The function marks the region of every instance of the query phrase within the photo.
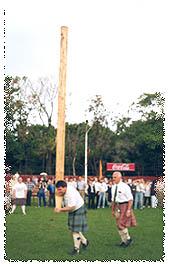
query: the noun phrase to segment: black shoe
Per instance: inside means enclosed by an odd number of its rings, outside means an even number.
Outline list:
[[[126,247],[126,243],[125,242],[121,242],[119,245],[119,247]]]
[[[132,239],[130,239],[132,238],[128,239],[126,243],[126,247],[127,247],[132,243]]]
[[[71,256],[79,255],[79,249],[75,248],[69,253]]]
[[[86,244],[85,244],[81,242],[82,248],[82,249],[86,250],[89,244],[89,241],[87,240]]]

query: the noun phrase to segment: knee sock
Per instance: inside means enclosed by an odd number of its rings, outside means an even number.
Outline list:
[[[16,207],[16,205],[12,205],[12,209],[11,213],[13,213],[15,211]]]
[[[122,230],[118,230],[118,232],[121,238],[122,242],[124,242],[125,244],[126,240],[126,239]]]
[[[24,215],[25,213],[25,205],[22,205],[21,208]]]
[[[87,240],[81,232],[79,232],[79,235],[81,239],[81,241],[83,244],[87,244]]]
[[[79,250],[81,242],[81,238],[79,234],[80,233],[74,232],[71,234],[73,235],[74,247]]]
[[[120,230],[118,231],[121,238],[122,242],[125,242],[125,244],[127,240],[130,239],[129,233],[127,228],[122,229],[124,230]]]

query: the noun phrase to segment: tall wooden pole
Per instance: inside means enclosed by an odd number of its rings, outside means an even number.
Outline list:
[[[65,149],[65,111],[66,91],[66,76],[67,56],[67,42],[68,28],[62,25],[61,29],[61,33],[60,54],[60,61],[59,78],[58,99],[58,121],[57,126],[56,147],[56,182],[59,180],[63,180],[64,178],[64,169]],[[62,198],[57,196],[57,192],[56,194],[56,206],[57,208],[61,208],[61,206]]]
[[[99,179],[100,181],[103,177],[102,172],[102,160],[100,158],[99,165]]]

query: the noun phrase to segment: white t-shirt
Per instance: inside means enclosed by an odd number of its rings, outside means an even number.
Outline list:
[[[13,190],[15,190],[16,196],[16,198],[25,198],[25,191],[27,191],[27,188],[26,184],[22,182],[22,183],[17,182],[13,187]]]
[[[105,182],[101,182],[103,183],[100,183],[99,190],[99,192],[106,192],[108,188],[106,183]]]
[[[118,189],[117,187],[117,194],[115,200],[115,202],[119,203],[128,202],[129,200],[133,200],[133,196],[130,188],[127,184],[121,181],[122,182],[117,183],[119,184],[114,184],[112,187],[112,201],[114,201],[114,197],[116,185],[117,185]]]
[[[75,209],[72,211],[74,211],[80,208],[84,203],[84,201],[80,194],[73,186],[67,185],[67,189],[65,194],[64,197],[64,202],[65,206],[66,206],[70,207],[75,206]]]
[[[101,183],[97,181],[98,182],[94,182],[95,190],[96,193],[99,192]]]

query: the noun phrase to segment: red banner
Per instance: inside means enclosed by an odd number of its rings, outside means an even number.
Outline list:
[[[106,167],[107,171],[135,171],[135,163],[107,163]]]

